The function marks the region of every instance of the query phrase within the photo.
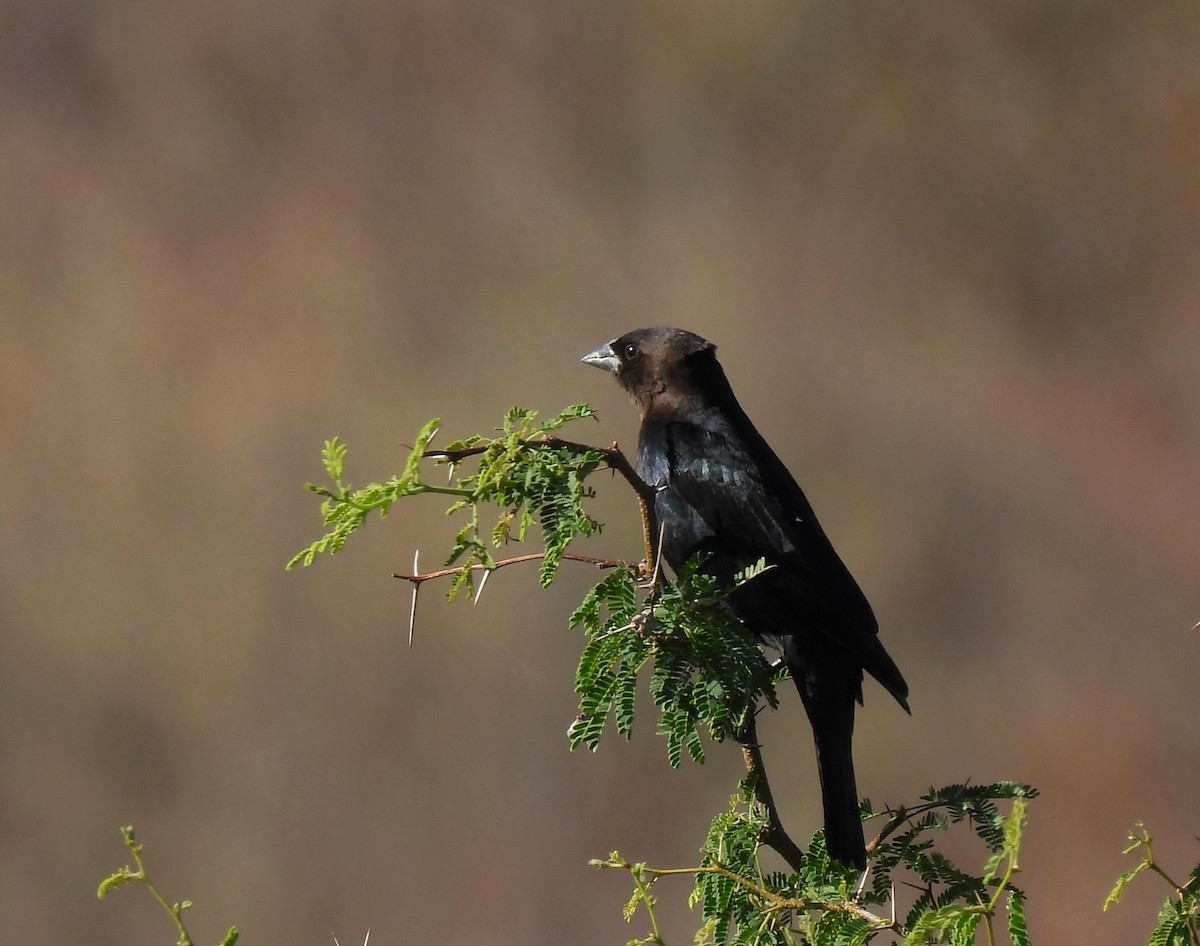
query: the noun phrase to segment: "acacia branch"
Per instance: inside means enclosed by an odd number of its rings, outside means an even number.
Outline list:
[[[577,453],[594,452],[602,454],[609,468],[623,477],[638,498],[642,520],[645,557],[642,573],[656,586],[660,563],[661,535],[655,511],[656,488],[642,479],[615,441],[606,449],[563,439],[547,434],[522,443],[528,446],[544,446],[569,450]],[[784,829],[774,801],[757,735],[754,713],[750,713],[740,739],[747,771],[747,783],[767,814],[768,822],[761,841],[778,852],[794,871],[801,871],[804,854]],[[534,553],[497,562],[491,567],[476,564],[411,575],[394,575],[413,583],[413,606],[415,614],[416,595],[421,583],[428,580],[457,574],[466,569],[490,571],[507,565],[544,558],[546,553]],[[426,451],[425,457],[455,464],[465,459],[485,453],[492,444],[480,444],[456,450]],[[589,563],[602,568],[615,567],[628,563],[566,553],[562,558]]]
[[[760,745],[757,739],[755,714],[751,711],[739,737],[747,772],[747,782],[756,799],[766,810],[768,822],[760,839],[763,843],[777,851],[794,871],[801,872],[804,856],[803,852],[787,833],[780,820],[768,779]]]
[[[411,648],[414,639],[416,611],[419,591],[422,584],[430,580],[455,575],[469,571],[484,571],[479,586],[474,590],[473,599],[477,604],[488,576],[497,569],[510,565],[544,559],[547,552],[531,553],[493,562],[490,566],[482,564],[472,564],[436,570],[431,572],[421,573],[417,571],[419,551],[414,554],[413,574],[392,573],[394,578],[406,580],[413,585],[409,624],[408,643]],[[625,561],[613,559],[604,559],[567,552],[562,554],[562,559],[582,562],[601,568],[612,568],[629,565]]]
[[[728,868],[718,862],[703,866],[682,868],[655,868],[642,864],[632,864],[615,852],[613,856],[606,860],[593,859],[588,866],[607,868],[618,868],[630,871],[636,881],[647,875],[651,877],[651,885],[657,878],[684,875],[718,874],[726,877],[743,887],[752,895],[764,902],[766,911],[790,910],[800,912],[812,910],[845,913],[861,919],[873,929],[886,929],[894,927],[894,923],[880,917],[858,904],[784,897]],[[648,891],[649,885],[642,883],[642,887]]]
[[[532,440],[522,441],[525,446],[543,446],[566,449],[576,452],[596,452],[602,454],[608,467],[623,477],[638,498],[642,521],[646,571],[652,569],[658,557],[659,535],[654,503],[657,489],[643,480],[615,441],[607,448],[562,439],[547,434]],[[490,449],[491,444],[481,444],[456,450],[426,451],[424,457],[438,459],[454,464],[470,457],[479,455]]]
[[[875,838],[866,845],[866,851],[869,857],[891,835],[911,817],[915,812],[902,806],[892,812],[888,820]]]
[[[451,576],[467,571],[481,571],[490,572],[509,565],[545,559],[547,552],[526,554],[494,562],[492,565],[474,564],[441,569],[419,574],[392,573],[394,578],[405,580],[417,585],[429,580]],[[601,568],[614,568],[627,565],[624,561],[616,559],[606,559],[572,553],[562,553],[561,559],[581,562]]]

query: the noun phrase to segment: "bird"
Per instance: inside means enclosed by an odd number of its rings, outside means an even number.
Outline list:
[[[716,356],[716,345],[693,333],[679,328],[656,327],[635,330],[601,345],[580,360],[612,373],[640,412],[640,423],[635,469],[654,492],[654,508],[661,531],[660,555],[677,574],[691,558],[700,561],[700,570],[732,590],[728,600],[736,618],[762,641],[778,650],[794,681],[813,730],[828,855],[839,862],[864,870],[866,854],[852,754],[855,705],[862,703],[864,671],[876,679],[909,714],[907,682],[879,640],[877,621],[867,598],[825,534],[800,486],[742,409]],[[736,575],[764,559],[769,568],[734,588]]]

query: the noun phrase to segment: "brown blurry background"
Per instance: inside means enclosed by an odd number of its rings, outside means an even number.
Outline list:
[[[510,403],[551,411],[587,399],[602,417],[573,435],[632,444],[636,419],[612,381],[577,360],[598,343],[641,324],[679,324],[715,340],[743,404],[794,471],[877,609],[884,639],[913,686],[911,720],[872,684],[858,726],[859,788],[878,804],[912,801],[932,784],[1013,777],[1038,784],[1023,867],[1037,943],[1144,943],[1166,889],[1144,880],[1114,913],[1099,912],[1132,822],[1147,819],[1164,863],[1182,876],[1200,859],[1198,696],[1200,393],[1200,7],[1178,2],[848,4],[837,2],[421,2],[40,0],[0,3],[0,608],[0,942],[170,943],[173,931],[141,890],[96,902],[97,881],[127,860],[116,827],[135,823],[166,895],[197,902],[188,918],[199,941],[214,942],[236,921],[246,944],[406,943],[616,944],[644,931],[620,920],[628,882],[585,866],[612,849],[663,866],[688,864],[739,775],[736,750],[715,746],[710,765],[670,770],[648,714],[631,746],[612,740],[596,755],[566,752],[578,640],[565,618],[596,574],[573,567],[544,595],[531,568],[495,575],[479,607],[423,595],[415,648],[406,648],[408,593],[391,571],[438,561],[451,535],[439,502],[413,502],[310,571],[283,572],[284,561],[318,534],[319,447],[333,433],[350,442],[349,479],[358,484],[394,472],[418,426],[440,413],[448,437],[490,430]],[[762,731],[787,822],[805,838],[820,817],[808,728],[791,693]],[[601,482],[607,528],[594,553],[635,556],[638,530],[620,483]],[[684,881],[660,887],[669,941],[692,941]]]

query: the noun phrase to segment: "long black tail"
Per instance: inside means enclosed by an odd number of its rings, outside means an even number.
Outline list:
[[[852,755],[852,741],[855,706],[853,695],[847,693],[844,699],[809,699],[801,692],[813,728],[824,815],[826,846],[831,857],[861,870],[866,866],[866,855]]]

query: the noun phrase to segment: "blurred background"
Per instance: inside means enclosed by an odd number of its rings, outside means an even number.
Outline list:
[[[740,773],[736,749],[714,746],[709,765],[670,771],[648,715],[630,745],[611,740],[596,754],[566,751],[580,638],[565,619],[596,573],[569,566],[549,594],[537,591],[535,567],[497,573],[478,607],[423,593],[414,648],[407,648],[408,590],[391,572],[439,562],[453,532],[437,500],[411,502],[312,569],[285,573],[282,563],[319,534],[320,443],[335,433],[350,443],[348,479],[356,485],[394,473],[420,425],[440,414],[446,439],[493,428],[511,403],[550,412],[586,400],[602,414],[572,436],[633,446],[637,420],[611,379],[577,361],[600,342],[642,324],[678,324],[714,340],[744,406],[792,469],[876,608],[884,640],[913,687],[911,719],[872,684],[857,726],[859,788],[877,804],[911,802],[932,784],[1014,778],[1038,785],[1022,867],[1035,942],[1144,943],[1167,888],[1141,880],[1116,912],[1100,913],[1133,821],[1146,819],[1166,867],[1182,876],[1200,859],[1198,694],[1200,395],[1200,8],[1188,3],[710,2],[427,2],[41,0],[0,3],[0,877],[0,942],[170,943],[170,923],[142,890],[97,903],[95,885],[128,859],[116,829],[135,823],[166,896],[196,901],[188,916],[197,941],[216,942],[235,921],[246,944],[415,943],[618,944],[645,931],[620,919],[628,879],[585,866],[613,849],[660,866],[688,866]],[[805,839],[820,819],[809,731],[793,692],[761,730],[786,823]],[[600,479],[598,555],[637,556],[639,527],[621,483]],[[667,940],[692,941],[683,881],[659,887]]]

